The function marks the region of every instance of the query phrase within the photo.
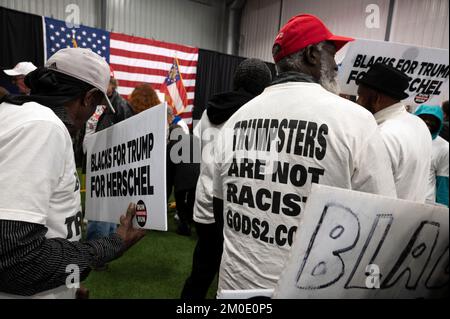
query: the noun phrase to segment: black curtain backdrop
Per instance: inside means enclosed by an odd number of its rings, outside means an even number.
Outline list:
[[[209,50],[199,49],[199,54],[197,68],[196,82],[195,97],[193,113],[193,120],[199,120],[201,117],[204,110],[205,110],[207,101],[215,94],[225,92],[232,90],[232,84],[233,76],[237,67],[246,58],[221,53]],[[271,63],[267,63],[272,72],[275,76],[275,66]]]
[[[0,67],[14,67],[18,62],[25,61],[33,62],[37,66],[42,66],[44,62],[43,25],[41,16],[34,15],[0,7]]]
[[[18,62],[27,61],[31,62],[37,66],[42,66],[44,63],[44,53],[43,34],[42,17],[0,7],[0,70],[13,68]],[[9,90],[13,91],[16,89],[10,85],[10,79],[2,72],[0,72],[0,86],[3,86]]]

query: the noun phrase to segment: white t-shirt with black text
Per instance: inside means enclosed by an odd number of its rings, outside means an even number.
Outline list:
[[[0,103],[0,219],[26,222],[44,225],[48,228],[46,238],[63,238],[72,241],[80,240],[82,220],[80,192],[80,185],[76,169],[71,138],[65,126],[52,110],[34,102],[30,102],[22,105],[15,105],[7,103]],[[39,298],[73,298],[75,291],[64,286],[59,288],[38,294],[32,297]],[[0,293],[0,298],[15,297]]]
[[[214,196],[224,201],[224,245],[219,277],[219,292],[224,289],[263,289],[274,288],[286,261],[308,197],[312,183],[316,183],[370,193],[396,197],[395,187],[389,159],[374,118],[367,110],[322,88],[319,84],[292,82],[270,86],[259,96],[243,106],[226,123],[220,132],[215,150],[218,156],[213,175]]]

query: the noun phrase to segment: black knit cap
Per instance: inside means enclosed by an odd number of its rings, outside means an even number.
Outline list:
[[[234,75],[233,82],[233,89],[236,90],[243,89],[248,92],[257,95],[261,94],[267,86],[269,86],[272,80],[272,75],[270,70],[264,61],[255,58],[251,58],[245,60],[240,63]]]

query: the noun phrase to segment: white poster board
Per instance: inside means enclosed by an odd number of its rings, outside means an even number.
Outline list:
[[[167,231],[166,178],[167,104],[163,103],[138,114],[107,129],[99,132],[88,138],[87,143],[86,208],[86,219],[91,220],[118,223],[121,215],[125,214],[129,203],[132,202],[136,204],[136,217],[133,224],[142,228]]]
[[[274,291],[273,289],[249,289],[247,290],[222,290],[218,293],[217,298],[218,299],[248,299],[265,297],[268,298],[272,298]]]
[[[341,94],[357,95],[357,86],[355,80],[360,77],[376,62],[388,64],[406,73],[411,79],[409,88],[406,92],[410,97],[403,102],[415,107],[423,103],[439,105],[448,98],[449,82],[449,50],[421,47],[382,41],[359,39],[349,43],[337,53],[336,60],[339,66],[338,79]]]
[[[426,205],[324,186],[314,185],[306,206],[305,212],[294,243],[291,250],[291,256],[274,292],[274,298],[422,298],[439,297],[448,292],[449,276],[449,211],[447,207]]]

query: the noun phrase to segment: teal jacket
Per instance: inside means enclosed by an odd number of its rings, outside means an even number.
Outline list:
[[[436,176],[436,202],[444,205],[449,206],[449,176]],[[438,131],[432,133],[432,139],[435,140],[438,136],[443,127],[443,112],[440,106],[426,105],[422,105],[416,110],[415,115],[420,116],[418,115],[428,114],[433,116],[437,118],[440,123],[440,127]]]
[[[415,111],[415,115],[417,115],[417,116],[426,114],[431,115],[435,117],[439,120],[440,124],[440,129],[436,132],[432,133],[432,136],[433,140],[437,138],[443,127],[444,114],[440,106],[434,105],[422,105]]]

